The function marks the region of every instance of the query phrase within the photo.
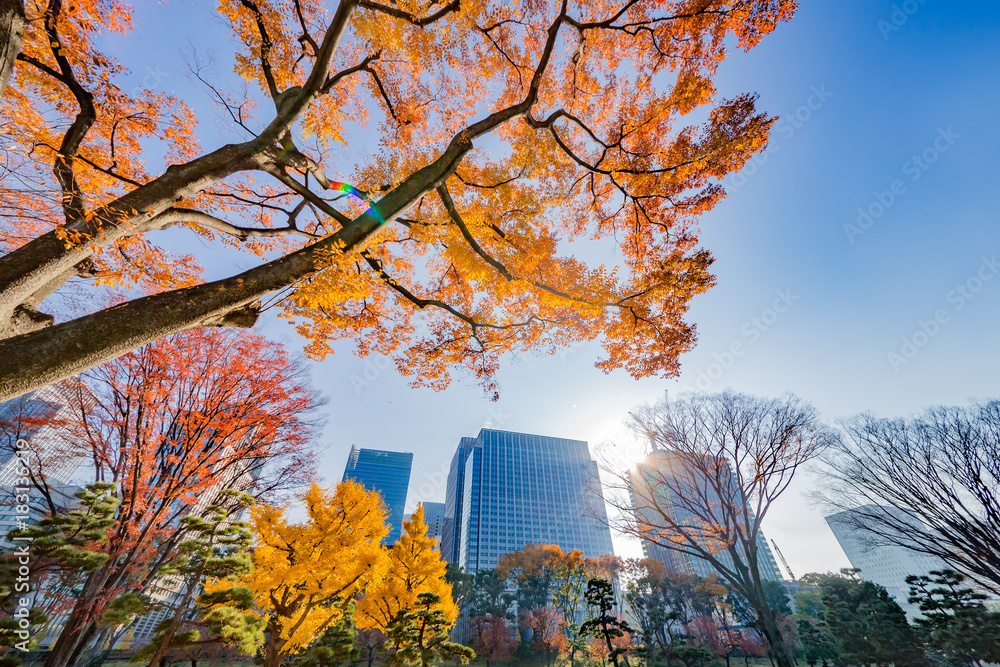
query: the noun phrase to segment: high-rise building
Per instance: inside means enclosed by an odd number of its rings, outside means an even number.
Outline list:
[[[436,539],[438,551],[441,549],[442,538],[444,526],[445,503],[437,502],[421,502],[420,505],[424,510],[424,520],[427,527],[427,536]],[[407,514],[404,519],[409,520],[412,518],[412,514]]]
[[[413,453],[376,450],[359,448],[352,445],[346,468],[343,477],[343,481],[354,480],[370,491],[380,492],[389,514],[388,521],[391,528],[385,542],[391,546],[400,536],[413,457]]]
[[[41,475],[51,482],[66,485],[86,458],[82,449],[74,447],[70,420],[74,404],[79,400],[75,392],[84,392],[83,401],[86,406],[94,399],[84,388],[63,384],[53,384],[0,404],[0,488],[7,489],[12,487],[22,464],[16,452],[20,449],[24,451],[24,460],[37,475]]]
[[[587,442],[483,428],[476,438],[462,438],[452,463],[448,481],[442,554],[450,562],[460,565],[467,572],[495,568],[501,555],[521,549],[528,544],[555,544],[566,550],[578,549],[591,558],[614,552],[596,463],[591,459]]]
[[[422,502],[421,504],[424,510],[424,520],[428,527],[428,536],[436,539],[440,548],[444,527],[445,503],[437,502]]]
[[[824,517],[852,566],[860,570],[860,578],[883,586],[896,600],[911,618],[920,613],[918,605],[908,603],[909,588],[904,579],[910,575],[925,575],[934,570],[944,569],[949,567],[943,560],[896,545],[877,543],[857,524],[858,514],[872,515],[873,513],[884,512],[891,514],[896,523],[913,524],[913,531],[923,530],[922,526],[917,525],[895,508],[867,505],[860,508],[840,512]]]
[[[659,525],[657,513],[663,512],[679,525],[688,525],[697,531],[705,522],[703,517],[696,516],[676,494],[689,498],[693,497],[701,499],[698,503],[709,507],[723,501],[708,485],[697,483],[699,476],[698,470],[692,470],[685,457],[673,452],[659,450],[651,453],[632,473],[633,501],[640,519],[652,527]],[[706,577],[719,572],[704,559],[665,547],[649,540],[642,539],[644,557],[662,562],[669,570]],[[756,542],[761,578],[781,582],[783,578],[762,531],[758,531]],[[733,565],[731,556],[723,549],[714,554],[727,568]],[[736,477],[728,462],[722,462],[724,476],[736,484]],[[641,489],[641,500],[637,497],[636,488]],[[655,498],[655,510],[650,501]]]

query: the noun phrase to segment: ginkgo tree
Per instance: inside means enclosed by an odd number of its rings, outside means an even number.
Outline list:
[[[6,165],[0,196],[3,254],[0,269],[0,399],[57,381],[168,334],[208,325],[253,326],[262,311],[277,306],[309,340],[307,352],[320,359],[347,337],[364,353],[392,354],[400,371],[439,388],[462,366],[490,389],[500,356],[512,350],[543,350],[599,338],[604,346],[601,370],[625,369],[636,377],[676,374],[678,355],[692,346],[696,330],[684,319],[690,298],[712,285],[710,253],[698,247],[696,221],[725,195],[720,181],[765,147],[773,119],[757,109],[752,93],[722,99],[712,81],[729,48],[749,49],[795,10],[795,0],[596,0],[380,2],[376,0],[221,0],[217,11],[230,28],[235,64],[231,79],[209,83],[208,91],[244,138],[206,149],[198,143],[198,119],[184,101],[162,92],[124,90],[119,83],[128,65],[107,50],[106,33],[134,43],[131,8],[116,0],[28,0],[23,44],[15,24],[0,36],[17,60],[0,108]],[[259,257],[259,263],[237,274],[205,282],[195,251],[227,244]],[[147,294],[85,315],[62,308],[68,282],[89,293],[110,284]],[[187,230],[187,249],[167,251],[155,232],[172,227]],[[609,263],[593,265],[569,253],[595,241]],[[337,147],[348,142],[356,161],[335,160]]]
[[[304,523],[290,523],[285,515],[287,508],[262,505],[253,509],[251,525],[256,544],[253,554],[253,571],[238,581],[224,580],[208,581],[204,587],[208,594],[219,594],[235,586],[248,589],[254,603],[252,614],[265,622],[266,639],[261,648],[264,667],[278,667],[287,658],[306,648],[327,630],[349,615],[353,598],[383,579],[388,562],[381,540],[388,534],[385,508],[378,493],[367,491],[355,481],[345,481],[329,492],[313,484],[303,497],[308,517]]]
[[[403,534],[387,551],[389,561],[385,577],[359,600],[357,607],[357,621],[360,628],[376,628],[386,633],[401,611],[415,609],[420,593],[433,593],[440,599],[433,607],[440,610],[449,624],[453,624],[458,616],[458,609],[453,600],[450,584],[445,581],[446,565],[436,547],[436,540],[427,535],[428,528],[424,520],[423,505],[407,520],[403,520]]]

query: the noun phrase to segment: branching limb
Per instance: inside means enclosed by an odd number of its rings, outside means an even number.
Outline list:
[[[176,224],[189,223],[234,236],[242,240],[250,238],[265,238],[297,235],[312,239],[320,238],[320,236],[303,230],[295,226],[294,221],[298,214],[306,206],[303,200],[289,215],[290,222],[286,227],[274,228],[261,228],[237,226],[206,213],[191,209],[173,208],[166,211],[153,219],[150,224],[149,229],[165,229]]]

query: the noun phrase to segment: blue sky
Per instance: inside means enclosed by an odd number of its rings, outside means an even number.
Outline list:
[[[698,348],[682,358],[683,372],[678,381],[634,381],[624,373],[605,375],[592,367],[600,351],[593,343],[556,356],[508,358],[501,374],[501,400],[493,405],[471,382],[458,382],[445,392],[414,390],[381,359],[359,360],[346,345],[313,369],[314,382],[330,399],[321,468],[327,482],[340,480],[350,445],[415,452],[409,501],[443,500],[446,469],[460,437],[475,435],[486,422],[498,428],[589,440],[593,444],[618,441],[628,408],[660,397],[665,390],[733,388],[766,396],[791,391],[814,403],[830,421],[866,410],[888,416],[911,414],[927,406],[997,396],[1000,277],[1000,225],[997,108],[1000,97],[1000,5],[993,2],[950,3],[939,0],[896,2],[806,0],[793,21],[782,25],[749,54],[735,54],[721,67],[717,84],[723,96],[758,90],[761,108],[782,116],[767,153],[727,182],[729,197],[702,221],[702,243],[715,254],[718,286],[694,301],[690,316],[701,332]],[[157,25],[140,32],[142,52],[128,54],[135,81],[160,71],[159,84],[185,98],[197,109],[208,109],[201,90],[185,77],[181,55],[191,30],[194,44],[225,30],[204,8],[178,0],[165,6],[138,6],[137,26]],[[776,540],[797,574],[846,567],[847,562],[817,510],[800,495],[822,481],[804,476],[764,523],[768,537]],[[287,324],[270,319],[262,325],[266,333],[293,346],[302,345]],[[635,545],[620,544],[624,555],[635,555]],[[211,147],[211,128],[205,128],[205,146]],[[134,49],[134,40],[124,39],[120,47]]]

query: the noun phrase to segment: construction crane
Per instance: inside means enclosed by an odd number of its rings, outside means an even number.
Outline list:
[[[787,571],[792,581],[796,580],[795,576],[775,541],[772,538],[771,542],[786,571]]]

